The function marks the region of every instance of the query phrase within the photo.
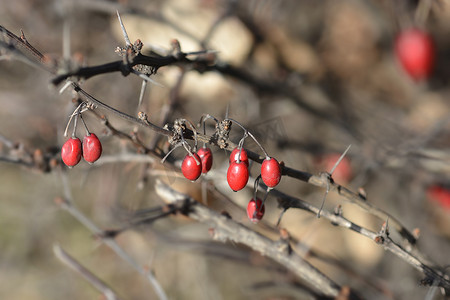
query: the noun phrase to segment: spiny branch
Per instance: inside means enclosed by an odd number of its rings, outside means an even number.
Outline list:
[[[156,193],[167,202],[177,206],[181,212],[191,218],[203,223],[206,223],[213,227],[213,235],[215,239],[224,242],[228,240],[243,244],[276,261],[288,269],[299,277],[307,281],[314,287],[325,295],[331,297],[336,297],[342,288],[294,252],[287,250],[291,247],[280,247],[280,243],[273,241],[266,237],[244,226],[229,218],[214,211],[203,205],[186,195],[176,191],[167,185],[158,180],[156,184]],[[354,299],[358,298],[353,294]]]
[[[327,211],[321,211],[321,217],[329,220],[332,224],[349,229],[366,237],[383,246],[384,249],[391,252],[424,274],[428,278],[438,281],[438,285],[444,287],[450,293],[450,282],[447,276],[427,265],[402,247],[393,241],[390,237],[387,230],[382,230],[378,233],[371,231],[352,222],[345,218],[339,213],[335,213],[333,214]],[[290,208],[298,208],[317,215],[319,208],[300,199],[288,195],[280,191],[273,189],[271,192],[274,197],[277,197],[279,205],[282,209],[286,210]]]

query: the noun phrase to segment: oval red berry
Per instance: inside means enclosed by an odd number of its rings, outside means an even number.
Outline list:
[[[80,139],[72,137],[63,144],[61,151],[61,157],[63,161],[67,166],[72,167],[78,164],[81,159],[82,151],[82,147]]]
[[[251,222],[256,223],[257,223],[263,218],[265,211],[265,206],[259,198],[256,199],[252,198],[249,202],[247,208],[247,215]]]
[[[247,184],[249,178],[249,174],[247,165],[244,162],[240,161],[242,162],[232,162],[229,166],[227,173],[227,181],[230,187],[233,191],[238,191],[244,188]]]
[[[246,164],[247,168],[249,166],[248,155],[247,157],[247,152],[242,147],[242,151],[240,148],[236,148],[231,152],[229,160],[230,165],[233,162],[237,161],[238,159]],[[239,157],[239,152],[241,153]]]
[[[213,158],[212,153],[210,148],[200,148],[197,152],[197,153],[201,160],[202,164],[202,173],[206,173],[211,169],[213,161]]]
[[[193,157],[189,154],[186,155],[182,163],[181,169],[184,176],[186,178],[189,180],[193,181],[197,180],[200,176],[202,171],[202,165],[201,160],[198,154],[194,153],[193,152]]]
[[[102,153],[102,145],[100,141],[97,136],[93,133],[91,133],[91,134],[84,137],[82,145],[83,151],[83,156],[84,160],[90,163],[94,163],[95,161],[99,159]]]
[[[395,43],[395,53],[403,68],[413,79],[418,80],[427,79],[430,75],[434,65],[435,53],[435,49],[433,41],[429,34],[421,30],[414,28],[413,28],[402,31],[397,37]]]
[[[278,162],[275,158],[271,158],[269,159],[265,159],[262,164],[261,171],[261,177],[265,185],[269,187],[274,187],[280,182],[281,178],[281,168]]]

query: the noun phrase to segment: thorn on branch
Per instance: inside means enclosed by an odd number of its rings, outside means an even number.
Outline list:
[[[125,42],[127,46],[131,46],[131,43],[127,33],[124,25],[121,18],[118,10],[116,11],[117,15],[120,25],[125,41]]]
[[[389,237],[389,231],[388,220],[385,222],[384,222],[378,234],[375,238],[374,241],[378,244],[384,244],[384,243]]]
[[[226,217],[226,218],[231,220],[232,218],[230,214],[226,211],[223,211],[222,210],[221,215]]]
[[[362,199],[360,200],[367,201],[367,196],[366,192],[364,188],[360,187],[358,190],[358,196]]]
[[[288,255],[291,255],[292,253],[292,249],[290,245],[290,236],[288,232],[285,228],[282,228],[279,230],[280,234],[280,238],[277,242],[277,247],[280,252],[285,253]]]
[[[383,236],[379,235],[380,236],[376,236],[374,240],[377,244],[384,244],[385,240],[385,238]]]
[[[334,210],[334,215],[340,217],[344,216],[343,215],[343,210],[341,205],[337,205]],[[333,221],[331,221],[331,224],[335,226],[338,226],[339,224]]]

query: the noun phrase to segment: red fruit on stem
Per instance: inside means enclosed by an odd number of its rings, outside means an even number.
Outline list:
[[[91,135],[86,135],[83,140],[82,146],[83,152],[83,159],[89,163],[93,163],[100,158],[100,157],[102,153],[102,145],[100,141],[97,136],[93,133],[89,134]]]
[[[437,185],[431,185],[427,190],[427,195],[430,200],[433,201],[437,202],[441,207],[447,210],[450,210],[450,190],[441,186]]]
[[[435,57],[435,47],[432,39],[428,33],[416,28],[410,28],[399,33],[395,41],[395,53],[403,68],[413,79],[418,81],[429,77],[433,69]]]
[[[261,171],[261,177],[265,185],[269,187],[274,187],[280,182],[281,178],[281,168],[278,162],[275,158],[268,158],[270,159],[265,159],[262,164]]]
[[[66,141],[62,147],[61,153],[61,157],[63,161],[67,166],[72,167],[78,164],[81,159],[82,153],[82,146],[81,142],[79,138],[72,137]]]
[[[198,154],[194,153],[193,152],[193,157],[189,154],[186,155],[182,163],[181,169],[184,176],[186,178],[189,180],[193,181],[197,180],[200,176],[202,171],[202,165],[201,160]],[[197,165],[197,161],[199,162]]]
[[[247,208],[247,215],[251,222],[256,223],[257,223],[263,218],[265,211],[265,205],[263,205],[261,199],[257,198],[256,199],[252,198],[249,202]]]
[[[230,164],[227,173],[227,181],[230,187],[233,191],[238,191],[242,189],[246,186],[247,183],[249,178],[249,174],[247,165],[242,161],[238,163],[238,162],[235,161]]]
[[[240,148],[236,148],[231,152],[229,160],[230,165],[233,162],[237,161],[238,159],[246,164],[247,168],[249,166],[248,155],[247,157],[247,152],[242,148],[240,156],[239,155]]]
[[[197,152],[198,156],[201,158],[202,166],[202,173],[206,173],[211,169],[213,161],[213,158],[212,153],[210,148],[200,148]]]

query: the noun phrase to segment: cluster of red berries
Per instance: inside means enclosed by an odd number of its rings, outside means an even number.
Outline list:
[[[264,149],[255,138],[237,121],[230,119],[225,119],[235,123],[239,126],[244,129],[244,135],[239,144],[231,153],[229,160],[229,165],[227,173],[227,182],[231,189],[236,192],[243,189],[247,185],[249,178],[249,161],[247,152],[243,147],[244,139],[250,136],[260,147],[266,157],[261,166],[261,174],[255,182],[255,194],[248,204],[247,211],[250,220],[255,223],[262,219],[264,212],[264,202],[270,189],[274,188],[281,181],[282,169],[279,163],[275,158],[269,157]],[[198,179],[202,173],[205,174],[211,169],[213,161],[213,156],[210,148],[204,146],[196,152],[197,144],[195,125],[184,119],[180,119],[175,123],[188,125],[193,129],[194,135],[195,145],[191,153],[191,146],[187,144],[180,130],[181,140],[162,160],[162,163],[172,151],[179,146],[183,145],[188,153],[184,158],[181,166],[181,170],[184,177],[190,181],[194,181]],[[267,187],[266,195],[263,201],[256,197],[256,192],[258,188],[260,178]],[[201,118],[205,133],[205,123],[206,119],[213,119],[217,124],[219,120],[209,115],[207,115]]]
[[[100,158],[102,151],[102,146],[100,141],[97,136],[93,133],[88,133],[83,139],[82,143],[78,137],[73,136],[65,142],[61,150],[61,157],[63,161],[67,166],[72,167],[78,164],[82,158],[89,163],[93,163]]]
[[[229,167],[227,173],[227,181],[230,187],[234,191],[238,191],[242,189],[247,185],[249,177],[249,162],[246,150],[242,148],[235,148],[232,152],[229,159]],[[186,155],[182,163],[181,169],[184,176],[189,180],[194,181],[198,179],[202,173],[206,173],[212,168],[213,157],[210,148],[204,147],[199,149],[196,153]],[[268,188],[273,188],[281,181],[281,166],[275,158],[268,157],[262,162],[261,173],[261,178]],[[265,211],[264,204],[259,198],[252,198],[249,202],[247,208],[247,214],[250,220],[255,223],[262,219]]]
[[[181,169],[184,176],[186,178],[189,180],[194,181],[198,179],[202,173],[206,174],[210,170],[212,166],[213,160],[211,149],[207,147],[204,147],[199,149],[196,153],[186,155],[182,163]]]
[[[395,54],[402,67],[411,78],[417,81],[427,79],[431,74],[433,69],[435,58],[435,48],[434,43],[430,35],[426,32],[420,29],[414,28],[410,28],[400,32],[396,38],[395,43]]]
[[[248,166],[249,166],[248,158],[247,153],[243,148],[235,148],[232,152],[230,156],[229,163],[230,163],[227,174],[227,181],[230,187],[234,191],[238,191],[244,188],[247,184],[249,176]],[[280,165],[276,159],[270,157],[266,157],[262,164],[261,171],[261,177],[263,181],[267,187],[272,188],[276,186],[280,182],[281,178],[281,169]]]
[[[78,164],[83,156],[85,161],[92,164],[99,159],[102,153],[102,144],[96,135],[90,132],[83,118],[82,113],[89,108],[89,104],[83,102],[77,107],[71,115],[67,124],[64,136],[67,136],[67,132],[73,119],[74,121],[72,136],[63,145],[61,151],[61,157],[63,161],[68,167],[72,167]],[[77,119],[81,119],[85,129],[86,133],[85,137],[83,138],[83,142],[76,136],[77,124]]]

